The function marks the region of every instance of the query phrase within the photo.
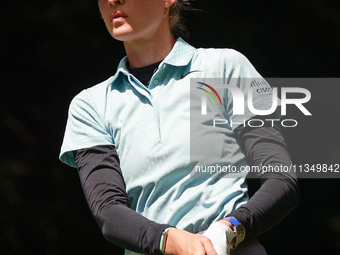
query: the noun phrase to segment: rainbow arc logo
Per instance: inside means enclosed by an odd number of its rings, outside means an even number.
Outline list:
[[[208,88],[216,95],[222,107],[222,102],[220,97],[216,90],[211,86],[207,84],[201,82],[197,82],[200,84],[207,87]],[[216,102],[215,98],[211,92],[206,89],[199,87],[197,87],[197,88],[206,92],[213,100],[216,106],[217,106],[217,102]]]

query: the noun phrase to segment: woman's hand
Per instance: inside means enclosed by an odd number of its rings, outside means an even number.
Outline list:
[[[193,234],[184,230],[176,229],[172,229],[168,231],[168,235],[165,248],[165,254],[170,255],[217,255],[217,254],[209,238],[200,234]]]
[[[234,233],[232,229],[231,230],[232,224],[226,220],[222,220],[217,222],[212,223],[209,227],[203,234],[203,235],[208,237],[211,241],[215,250],[216,251],[218,255],[228,255],[230,254],[230,250],[233,246],[232,245],[234,237]]]

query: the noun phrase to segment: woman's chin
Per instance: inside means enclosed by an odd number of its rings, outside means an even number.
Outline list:
[[[115,32],[111,33],[112,37],[117,40],[122,41],[128,41],[132,39],[133,37],[133,36],[131,32],[133,31],[118,31],[120,32],[114,31]]]

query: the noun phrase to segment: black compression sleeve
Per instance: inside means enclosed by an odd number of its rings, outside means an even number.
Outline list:
[[[159,248],[161,234],[169,225],[156,223],[147,219],[136,212],[129,208],[129,203],[126,191],[125,184],[120,167],[117,153],[114,146],[106,145],[102,145],[84,149],[78,150],[74,152],[75,159],[82,186],[89,206],[93,215],[106,239],[123,248],[140,253],[153,254],[162,254]]]
[[[270,173],[263,174],[259,173],[249,177],[252,178],[257,178],[261,187],[258,190],[249,200],[245,205],[232,212],[227,216],[232,216],[239,220],[245,227],[247,240],[253,238],[274,226],[278,223],[297,206],[299,198],[299,189],[296,175],[293,173],[287,173],[279,172],[274,174]],[[239,127],[234,130],[236,134],[250,166],[282,166],[290,166],[292,162],[291,158],[280,129],[276,123],[273,128],[271,122],[266,122],[265,126],[258,128],[252,128],[248,126],[244,127]]]

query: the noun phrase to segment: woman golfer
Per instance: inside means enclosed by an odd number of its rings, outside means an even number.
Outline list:
[[[252,197],[248,197],[245,174],[237,175],[220,169],[240,169],[245,166],[274,166],[291,165],[291,160],[280,131],[274,121],[256,128],[245,124],[251,119],[262,119],[249,109],[248,104],[244,104],[243,114],[238,114],[233,107],[236,101],[235,90],[245,98],[251,97],[255,109],[269,109],[272,104],[272,93],[269,86],[242,54],[230,49],[197,49],[191,46],[180,37],[184,30],[180,14],[182,10],[189,8],[188,0],[98,0],[99,8],[107,29],[113,38],[123,42],[127,54],[120,62],[114,75],[100,84],[84,90],[75,97],[70,104],[68,120],[60,156],[61,160],[71,166],[77,167],[84,192],[91,210],[105,238],[126,250],[126,254],[138,253],[147,254],[209,255],[234,254],[267,254],[255,237],[280,222],[298,203],[298,184],[294,174],[277,172],[273,174],[258,172],[252,173],[259,179],[260,187]],[[217,125],[215,119],[224,119],[223,124]],[[262,87],[265,93],[258,93],[258,87]],[[215,84],[230,85],[228,89]]]

